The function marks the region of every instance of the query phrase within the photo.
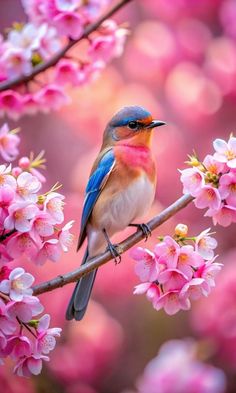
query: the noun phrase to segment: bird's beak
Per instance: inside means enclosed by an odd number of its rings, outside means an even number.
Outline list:
[[[166,123],[164,121],[154,120],[152,122],[148,124],[145,128],[150,129],[164,125],[166,125]]]

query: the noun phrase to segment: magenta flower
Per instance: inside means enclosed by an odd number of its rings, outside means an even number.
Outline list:
[[[37,177],[33,176],[31,173],[27,172],[22,172],[17,178],[17,196],[18,196],[20,200],[29,201],[33,203],[36,203],[38,198],[37,193],[40,189],[41,188],[41,184]]]
[[[39,322],[37,328],[37,334],[36,351],[39,353],[47,354],[52,350],[53,350],[56,344],[56,340],[55,337],[59,337],[62,330],[61,328],[49,328],[50,321],[50,317],[48,314],[44,314],[39,320]]]
[[[193,274],[193,268],[196,268],[200,266],[204,263],[204,259],[203,258],[199,253],[195,252],[192,246],[190,245],[186,245],[181,247],[180,253],[178,259],[177,265],[177,269],[183,273],[189,278],[187,279],[191,279]]]
[[[175,269],[166,269],[159,274],[158,281],[162,286],[164,292],[167,292],[175,290],[179,290],[184,286],[187,281],[188,283],[188,278],[184,273],[179,270]]]
[[[155,246],[154,252],[156,256],[158,259],[158,263],[164,265],[168,268],[176,268],[177,264],[177,262],[180,250],[180,246],[178,244],[174,239],[169,236],[165,236],[163,242],[160,243]]]
[[[10,314],[8,313],[8,309],[7,307],[1,298],[0,299],[0,332],[1,330],[4,335],[10,335],[14,333],[17,327],[17,325],[16,321],[12,320]]]
[[[37,297],[28,295],[24,295],[22,301],[10,301],[7,305],[7,311],[10,318],[14,320],[17,316],[21,321],[25,323],[29,322],[32,318],[33,317],[41,313],[44,309],[42,305]]]
[[[55,80],[59,85],[63,85],[70,84],[75,86],[79,84],[83,81],[84,77],[84,73],[79,68],[77,63],[72,60],[67,59],[63,59],[58,62],[58,63],[56,67],[55,74]]]
[[[0,108],[7,113],[9,117],[14,118],[12,119],[17,120],[21,114],[23,109],[23,102],[22,97],[18,92],[11,90],[7,90],[5,91],[0,93]]]
[[[156,261],[155,254],[148,250],[141,247],[137,247],[130,252],[131,257],[136,261],[135,270],[135,272],[138,276],[142,282],[149,281],[155,281],[157,278],[160,270]]]
[[[221,198],[226,200],[226,202],[228,205],[236,207],[236,172],[229,172],[229,173],[222,175],[220,179],[219,186],[219,192],[221,196]]]
[[[0,229],[3,230],[4,228],[4,222],[6,218],[8,215],[8,208],[12,202],[15,196],[15,191],[10,186],[6,185],[4,187],[0,187]]]
[[[9,276],[9,279],[4,279],[4,280],[0,282],[0,291],[8,295],[9,295],[10,299],[14,301],[22,301],[24,297],[24,295],[32,295],[33,292],[31,288],[30,288],[34,281],[34,277],[29,273],[25,273],[24,269],[19,267],[12,270]]]
[[[221,198],[218,190],[217,189],[207,185],[207,186],[202,187],[200,191],[198,192],[194,201],[195,206],[198,208],[202,209],[207,207],[211,209],[216,211],[220,209],[221,203]]]
[[[0,153],[4,160],[9,161],[15,160],[15,159],[19,152],[17,147],[20,141],[19,137],[14,133],[10,132],[9,129],[8,125],[5,123],[0,129]]]
[[[36,93],[34,97],[37,102],[38,102],[38,106],[43,112],[48,113],[51,109],[58,110],[60,107],[69,103],[69,98],[62,89],[54,84],[48,84]]]
[[[50,361],[48,357],[44,355],[36,353],[29,356],[24,356],[23,358],[19,358],[19,360],[16,365],[14,369],[14,373],[15,373],[19,376],[29,377],[33,374],[34,375],[38,375],[41,373],[42,369],[42,360],[46,361]]]
[[[210,228],[207,229],[203,231],[196,237],[195,248],[196,253],[200,255],[206,260],[211,260],[214,256],[214,250],[217,246],[217,242],[213,237],[209,236],[210,234],[209,235]]]
[[[32,349],[31,342],[26,336],[20,335],[13,335],[8,339],[7,344],[5,350],[10,355],[12,359],[17,360],[23,357],[28,356],[32,353]]]
[[[214,148],[216,152],[214,154],[214,158],[218,161],[224,163],[226,163],[229,168],[236,168],[236,138],[234,137],[230,137],[228,141],[228,143],[221,139],[216,139],[213,143]]]
[[[63,35],[67,36],[73,39],[77,39],[81,37],[83,33],[84,29],[83,22],[84,24],[83,19],[80,14],[77,13],[72,11],[65,11],[67,12],[60,13],[54,18],[54,22],[55,26],[62,36]]]
[[[51,260],[52,262],[56,262],[59,260],[61,253],[61,252],[58,239],[51,239],[44,242],[37,255],[34,260],[34,262],[38,265],[43,265],[47,260]]]
[[[17,231],[22,232],[29,232],[32,226],[32,221],[35,217],[38,212],[38,208],[37,206],[26,201],[27,202],[16,202],[11,205],[8,210],[9,212],[9,216],[5,219],[4,224],[5,229],[10,230],[16,229]]]
[[[193,196],[196,196],[201,190],[204,186],[205,182],[204,181],[204,176],[202,172],[198,169],[194,167],[195,168],[188,168],[179,172],[181,172],[181,181],[183,184],[183,192],[185,193],[189,193]]]
[[[8,253],[11,257],[16,259],[21,257],[22,255],[26,255],[29,259],[33,260],[37,254],[38,250],[39,250],[40,244],[37,244],[35,240],[34,240],[31,232],[29,233],[18,233],[10,237],[7,243],[6,248]]]

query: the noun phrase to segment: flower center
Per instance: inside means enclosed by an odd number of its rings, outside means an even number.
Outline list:
[[[225,154],[228,160],[231,160],[235,158],[235,153],[231,150],[227,150]]]

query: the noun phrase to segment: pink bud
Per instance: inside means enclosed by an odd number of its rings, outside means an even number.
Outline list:
[[[12,170],[12,174],[14,177],[18,177],[22,172],[22,169],[19,167],[14,167]]]
[[[30,164],[30,162],[29,158],[25,156],[26,157],[22,157],[19,161],[18,163],[20,167],[20,168],[24,169],[24,170],[29,168]]]

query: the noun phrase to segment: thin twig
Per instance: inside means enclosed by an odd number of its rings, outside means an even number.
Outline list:
[[[34,67],[32,72],[28,75],[22,75],[18,77],[0,83],[0,92],[10,89],[14,88],[22,84],[24,84],[34,79],[38,75],[43,72],[57,64],[60,59],[64,57],[67,52],[75,45],[80,41],[89,36],[93,32],[106,20],[115,14],[115,13],[132,0],[122,0],[118,3],[94,23],[87,26],[85,29],[83,35],[79,39],[75,40],[70,39],[68,43],[58,52],[49,60]]]
[[[38,295],[55,289],[63,286],[69,283],[74,282],[86,274],[111,260],[113,258],[109,250],[98,256],[93,258],[81,266],[77,269],[71,272],[56,277],[50,280],[37,285],[33,287],[33,294]],[[146,224],[153,230],[158,227],[167,220],[189,204],[194,198],[190,194],[184,195],[152,219]],[[139,229],[133,234],[124,240],[123,242],[119,243],[118,248],[120,254],[121,254],[129,249],[140,241],[145,237],[144,233]]]

